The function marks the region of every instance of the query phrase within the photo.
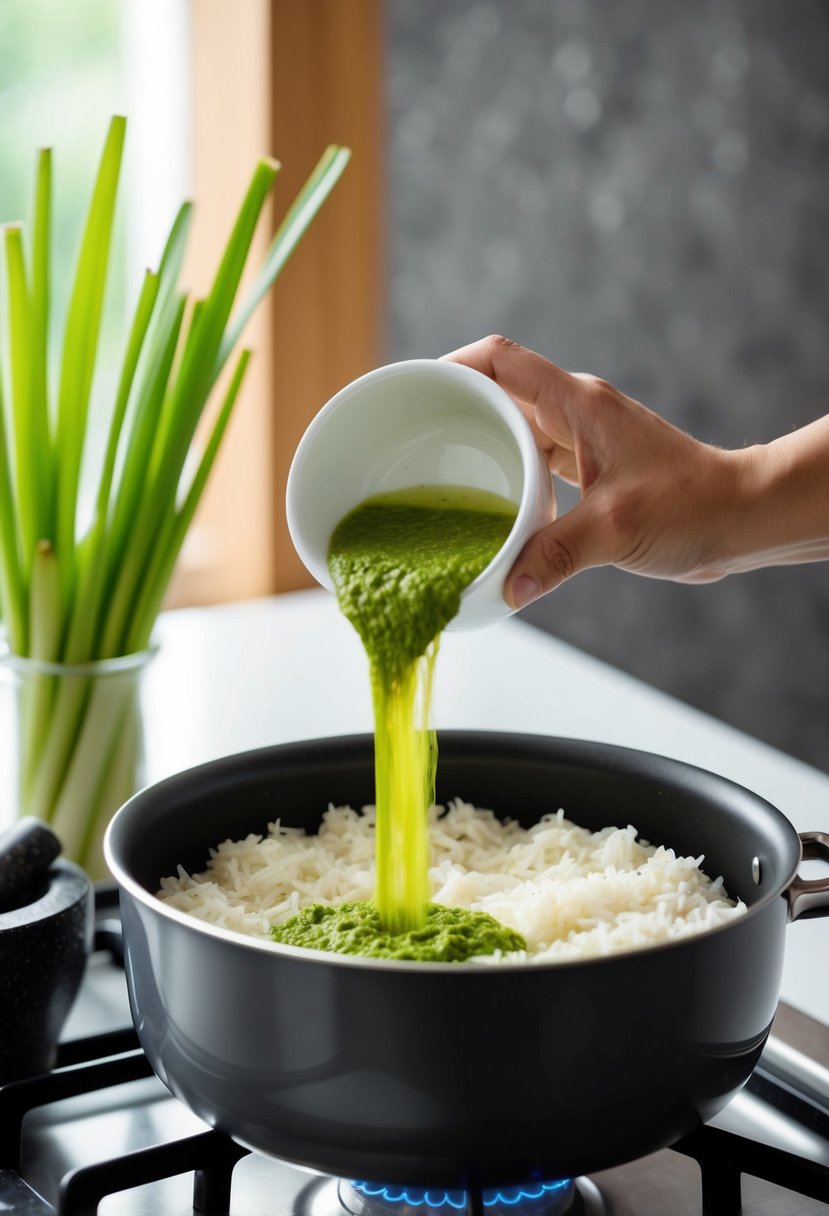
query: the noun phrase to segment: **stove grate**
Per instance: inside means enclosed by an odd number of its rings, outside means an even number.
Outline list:
[[[57,1069],[50,1073],[0,1086],[0,1190],[7,1205],[14,1194],[12,1210],[20,1216],[48,1216],[54,1211],[19,1177],[23,1117],[32,1109],[63,1099],[149,1077],[153,1073],[132,1028],[68,1042],[60,1046]],[[72,1170],[63,1178],[59,1190],[57,1216],[94,1216],[103,1196],[187,1172],[194,1172],[193,1211],[200,1216],[228,1216],[233,1166],[249,1152],[219,1131],[208,1131]],[[741,1216],[741,1175],[749,1174],[822,1202],[829,1202],[829,1169],[824,1165],[715,1127],[704,1126],[676,1143],[673,1149],[694,1159],[700,1167],[702,1183],[702,1216]],[[471,1216],[485,1216],[481,1198],[472,1192],[467,1206]],[[774,1080],[764,1076],[762,1080],[765,1094]]]
[[[54,1102],[154,1075],[133,1031],[125,1031],[73,1041],[65,1045],[53,1072],[9,1083],[0,1088],[0,1169],[20,1170],[21,1144],[23,1119],[29,1111]],[[124,1044],[132,1044],[131,1049],[124,1050]],[[101,1048],[109,1054],[101,1056]]]
[[[718,1128],[704,1126],[674,1144],[671,1148],[695,1159],[700,1167],[702,1182],[702,1216],[739,1216],[742,1210],[741,1191],[741,1176],[747,1174],[786,1188],[801,1195],[829,1203],[829,1168],[776,1147],[766,1145]]]
[[[132,1028],[62,1043],[54,1072],[0,1086],[0,1191],[7,1206],[14,1195],[11,1209],[18,1216],[52,1216],[54,1210],[19,1177],[23,1118],[30,1111],[53,1102],[142,1079],[154,1074]],[[227,1216],[233,1167],[248,1151],[217,1130],[209,1131],[153,1146],[69,1171],[60,1183],[56,1216],[95,1216],[100,1202],[106,1195],[194,1171],[193,1211],[200,1216]]]
[[[96,1216],[99,1202],[107,1195],[184,1173],[194,1172],[193,1211],[199,1216],[226,1216],[229,1211],[232,1175],[236,1163],[250,1152],[219,1131],[210,1130],[192,1136],[128,1153],[113,1159],[72,1170],[61,1181],[56,1216]]]

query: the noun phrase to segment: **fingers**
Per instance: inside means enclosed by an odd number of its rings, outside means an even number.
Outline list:
[[[577,572],[595,566],[617,562],[625,555],[619,551],[619,534],[602,515],[602,496],[593,493],[597,486],[611,478],[629,444],[630,411],[641,419],[648,412],[596,376],[569,373],[538,354],[503,337],[491,336],[444,356],[445,360],[467,365],[495,380],[523,408],[552,472],[581,488],[582,498],[577,506],[529,540],[505,582],[504,597],[512,607],[521,607],[550,591]]]
[[[574,485],[579,485],[579,471],[574,450],[555,444],[548,440],[546,444],[541,444],[545,454],[550,470],[564,480]]]
[[[497,382],[519,402],[534,407],[550,390],[549,378],[557,372],[564,378],[567,374],[542,356],[504,337],[493,335],[442,356],[447,361],[459,362],[474,368]]]
[[[443,356],[444,360],[465,364],[493,379],[522,406],[526,415],[535,426],[541,445],[546,452],[552,444],[572,449],[571,430],[568,419],[569,410],[583,394],[584,388],[580,378],[572,375],[537,353],[501,336],[491,336]]]
[[[617,555],[608,551],[608,538],[605,530],[596,524],[594,507],[589,498],[582,501],[558,520],[538,532],[529,540],[516,561],[505,583],[504,597],[511,608],[521,608],[557,587],[573,575],[589,568],[611,563]]]
[[[492,335],[443,356],[443,360],[461,363],[474,368],[497,382],[520,403],[533,407],[553,393],[567,387],[574,378],[543,356],[499,335]]]

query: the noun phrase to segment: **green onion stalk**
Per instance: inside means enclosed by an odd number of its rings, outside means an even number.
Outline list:
[[[339,145],[328,147],[283,218],[246,295],[237,301],[258,220],[280,167],[267,157],[257,162],[208,293],[195,301],[178,285],[193,209],[186,201],[177,212],[157,268],[146,272],[124,340],[120,367],[110,405],[106,443],[93,471],[92,521],[79,521],[80,474],[89,450],[89,414],[127,120],[117,115],[110,122],[94,186],[65,317],[51,316],[52,150],[38,152],[31,228],[9,223],[3,230],[7,291],[6,321],[0,345],[0,614],[5,636],[5,666],[18,675],[18,811],[51,822],[67,855],[94,872],[107,820],[130,790],[141,744],[136,684],[178,555],[227,428],[252,352],[238,348],[245,324],[269,290],[345,168],[350,152]],[[197,452],[194,437],[217,380],[231,360],[207,439]],[[60,359],[50,368],[50,334],[60,327]]]

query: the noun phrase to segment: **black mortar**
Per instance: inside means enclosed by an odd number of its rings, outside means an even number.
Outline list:
[[[45,1072],[53,1066],[58,1037],[78,991],[92,939],[93,889],[87,874],[72,862],[56,859],[46,871],[29,875],[25,889],[0,914],[0,1084]]]

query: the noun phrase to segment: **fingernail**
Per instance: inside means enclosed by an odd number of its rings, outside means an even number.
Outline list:
[[[512,596],[515,607],[520,609],[539,597],[542,590],[540,583],[534,578],[530,576],[518,576],[512,586]]]

